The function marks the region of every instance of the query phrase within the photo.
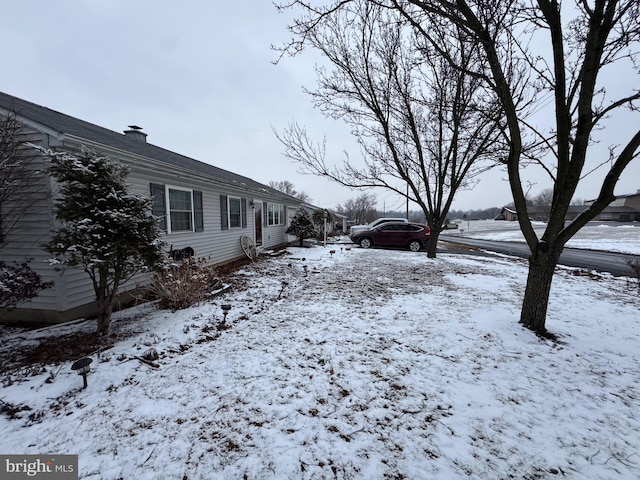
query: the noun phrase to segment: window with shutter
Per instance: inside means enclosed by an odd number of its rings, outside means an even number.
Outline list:
[[[171,232],[189,231],[193,231],[193,212],[192,191],[180,189],[168,187],[169,211],[169,224]]]
[[[152,205],[152,215],[158,218],[160,228],[169,233],[194,231],[198,232],[204,230],[203,195],[202,191],[198,191],[187,188],[177,187],[160,184],[150,183],[151,196],[153,200]]]

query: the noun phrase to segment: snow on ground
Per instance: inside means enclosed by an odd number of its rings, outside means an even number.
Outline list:
[[[18,454],[79,453],[80,479],[458,479],[636,479],[640,470],[640,355],[639,351],[640,303],[637,281],[560,267],[553,285],[547,325],[559,341],[543,340],[518,325],[519,306],[527,271],[524,261],[502,256],[471,256],[442,253],[435,259],[406,251],[335,247],[289,248],[286,256],[263,258],[236,271],[231,289],[208,303],[173,313],[148,304],[117,313],[111,331],[123,337],[111,348],[94,355],[87,389],[81,390],[82,378],[69,370],[72,362],[3,375],[0,396],[5,405],[29,408],[0,416],[0,452]],[[3,348],[13,349],[54,336],[95,327],[89,322],[29,332],[15,329],[4,331]],[[136,359],[151,347],[159,352],[158,369]],[[225,330],[218,330],[223,302],[232,305]]]
[[[607,222],[603,223],[591,222],[584,227],[567,243],[566,247],[600,250],[640,255],[640,222],[627,223]],[[517,222],[486,220],[466,222],[466,220],[459,223],[460,230],[450,230],[443,232],[446,234],[461,235],[466,237],[487,240],[524,242],[524,238]],[[546,224],[542,222],[533,222],[534,229],[540,238],[543,234]]]

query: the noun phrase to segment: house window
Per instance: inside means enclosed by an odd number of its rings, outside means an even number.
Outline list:
[[[186,231],[193,231],[193,226],[192,192],[189,190],[184,190],[172,188],[168,188],[169,208],[170,228],[171,232]]]
[[[179,232],[204,231],[203,212],[203,192],[184,188],[173,187],[157,184],[151,184],[151,195],[153,199],[152,208],[152,214],[158,219],[160,228],[170,233]]]
[[[276,225],[284,225],[285,219],[284,205],[272,203],[267,203],[267,225],[271,226]]]
[[[230,228],[247,228],[247,199],[245,198],[232,197],[225,195],[220,195],[221,230],[226,230]]]
[[[241,198],[228,197],[229,205],[229,224],[230,228],[241,228],[242,224],[242,217]]]

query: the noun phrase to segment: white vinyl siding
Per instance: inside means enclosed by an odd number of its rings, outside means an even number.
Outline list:
[[[122,159],[117,152],[105,152],[133,168],[127,180],[132,193],[153,197],[156,202],[152,212],[159,218],[166,220],[162,238],[166,243],[165,250],[192,247],[197,257],[207,259],[207,263],[218,264],[245,257],[239,241],[243,234],[253,238],[255,216],[251,213],[250,202],[252,198],[246,191],[214,184],[207,178],[200,177],[196,174],[183,174],[180,178],[182,185],[176,186],[176,173],[159,169],[156,163],[145,159]],[[62,275],[49,265],[48,260],[51,256],[41,247],[49,240],[51,231],[58,226],[52,215],[53,199],[46,195],[20,220],[20,227],[7,237],[7,245],[2,249],[0,258],[6,262],[19,261],[25,257],[33,258],[31,265],[42,277],[44,281],[54,280],[56,286],[42,292],[36,299],[21,305],[13,311],[13,317],[22,318],[26,321],[63,321],[92,314],[88,311],[78,314],[79,309],[88,308],[96,298],[88,275],[81,268],[67,268]],[[287,242],[285,213],[291,208],[293,212],[300,205],[283,206],[274,198],[271,204],[275,219],[280,224],[263,227],[263,248],[271,248]],[[221,197],[225,198],[228,216],[229,208],[227,199],[231,199],[231,205],[240,203],[241,215],[240,222],[241,228],[221,229]],[[29,187],[29,192],[45,191],[50,187],[51,177],[44,174],[34,179],[34,185]],[[121,287],[121,293],[146,283],[149,278],[148,274],[139,274]],[[46,168],[46,160],[42,157],[34,167],[43,172]],[[47,137],[43,135],[32,140],[47,147]],[[189,218],[180,220],[180,212],[186,213]],[[172,194],[169,190],[176,190],[178,194]],[[266,196],[260,196],[266,201],[270,199]]]

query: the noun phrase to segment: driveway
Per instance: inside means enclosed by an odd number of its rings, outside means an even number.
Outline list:
[[[635,277],[635,273],[627,263],[628,259],[639,257],[629,254],[571,248],[565,248],[560,257],[559,263],[566,266],[584,268],[610,273],[616,276],[628,276]],[[460,248],[469,247],[479,248],[486,251],[496,252],[528,259],[530,253],[529,248],[525,243],[517,242],[495,241],[472,239],[451,235],[441,234],[439,240],[452,245],[456,245]]]

